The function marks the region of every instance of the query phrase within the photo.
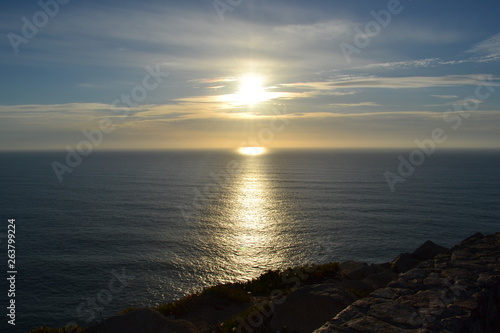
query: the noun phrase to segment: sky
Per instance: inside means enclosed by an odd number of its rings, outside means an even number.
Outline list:
[[[236,148],[241,146],[346,148],[415,147],[420,143],[433,141],[437,147],[500,148],[500,1],[445,1],[311,0],[307,1],[219,0],[168,1],[24,0],[5,3],[0,14],[0,150],[84,149],[86,144],[94,149],[143,149]]]

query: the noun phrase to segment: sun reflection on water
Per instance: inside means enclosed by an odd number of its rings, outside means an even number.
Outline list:
[[[266,152],[266,149],[263,147],[242,147],[238,149],[238,151],[239,153],[245,155],[251,155],[249,156],[256,155],[260,155]]]
[[[238,154],[239,172],[235,174],[227,185],[218,187],[212,200],[201,213],[195,229],[197,234],[197,242],[193,245],[197,250],[196,266],[200,269],[199,274],[205,277],[206,284],[213,284],[247,280],[255,278],[267,270],[288,267],[296,265],[303,255],[303,251],[298,252],[295,250],[300,242],[300,232],[297,232],[297,212],[293,204],[293,200],[277,186],[270,177],[269,162],[265,154],[258,158]]]
[[[232,208],[230,212],[230,216],[235,233],[234,246],[238,248],[237,257],[233,258],[237,264],[246,267],[261,267],[267,263],[271,255],[269,252],[270,245],[278,232],[277,227],[280,223],[272,196],[272,190],[262,173],[261,166],[259,161],[248,161],[246,171],[241,174],[233,193]]]

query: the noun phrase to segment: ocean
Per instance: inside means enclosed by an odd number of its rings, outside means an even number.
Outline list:
[[[7,326],[7,316],[2,313],[1,332],[26,332],[41,325],[64,326],[71,321],[86,326],[113,315],[128,307],[149,306],[170,301],[214,284],[252,279],[267,270],[311,263],[352,260],[382,263],[394,259],[399,253],[411,251],[428,239],[448,247],[476,232],[489,233],[500,231],[500,150],[439,150],[423,159],[402,177],[398,170],[402,159],[409,160],[411,151],[397,150],[273,150],[261,155],[251,156],[221,150],[187,151],[147,151],[93,152],[59,182],[51,165],[54,160],[64,163],[66,152],[24,152],[0,154],[0,229],[4,276],[7,276],[7,219],[16,219],[16,327]],[[405,181],[394,182],[392,191],[384,175],[388,171]],[[2,295],[10,287],[3,278]],[[2,297],[2,307],[6,313],[7,299]]]

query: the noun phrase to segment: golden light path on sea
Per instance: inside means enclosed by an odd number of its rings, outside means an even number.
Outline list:
[[[240,175],[233,192],[232,204],[232,208],[230,212],[230,220],[235,233],[234,245],[238,254],[235,258],[241,267],[261,267],[266,266],[273,257],[272,248],[278,245],[281,233],[279,229],[281,225],[280,214],[274,197],[275,193],[263,169],[264,160],[258,154],[250,153],[248,157],[244,159],[246,165],[244,170]],[[249,149],[254,149],[257,147],[252,147]]]
[[[267,270],[290,267],[306,261],[307,251],[300,245],[304,242],[302,233],[298,231],[299,208],[291,192],[284,191],[274,178],[276,174],[275,166],[270,162],[269,153],[255,154],[243,154],[235,152],[231,161],[237,161],[239,168],[227,183],[212,186],[211,190],[213,194],[200,210],[191,227],[192,235],[185,238],[191,241],[196,254],[195,256],[181,254],[174,259],[178,267],[195,267],[195,272],[190,273],[201,283],[207,286],[216,284],[250,280],[257,277]]]

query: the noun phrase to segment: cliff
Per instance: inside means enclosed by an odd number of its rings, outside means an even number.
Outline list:
[[[306,333],[353,332],[412,332],[416,333],[433,332],[500,332],[500,233],[487,236],[477,233],[452,248],[447,249],[428,241],[413,252],[400,254],[392,263],[370,264],[352,261],[290,268],[283,271],[269,271],[258,278],[249,282],[221,285],[208,288],[201,292],[155,308],[128,309],[119,315],[87,328],[77,328],[60,331],[36,330],[32,332],[138,333],[197,332],[289,332]]]
[[[390,283],[387,287],[373,292],[369,297],[356,301],[315,332],[315,333],[346,332],[378,332],[382,333],[419,332],[500,332],[500,233],[488,236],[476,234],[457,245],[445,253],[438,255],[434,258],[420,263],[418,267],[400,275],[398,279]]]

